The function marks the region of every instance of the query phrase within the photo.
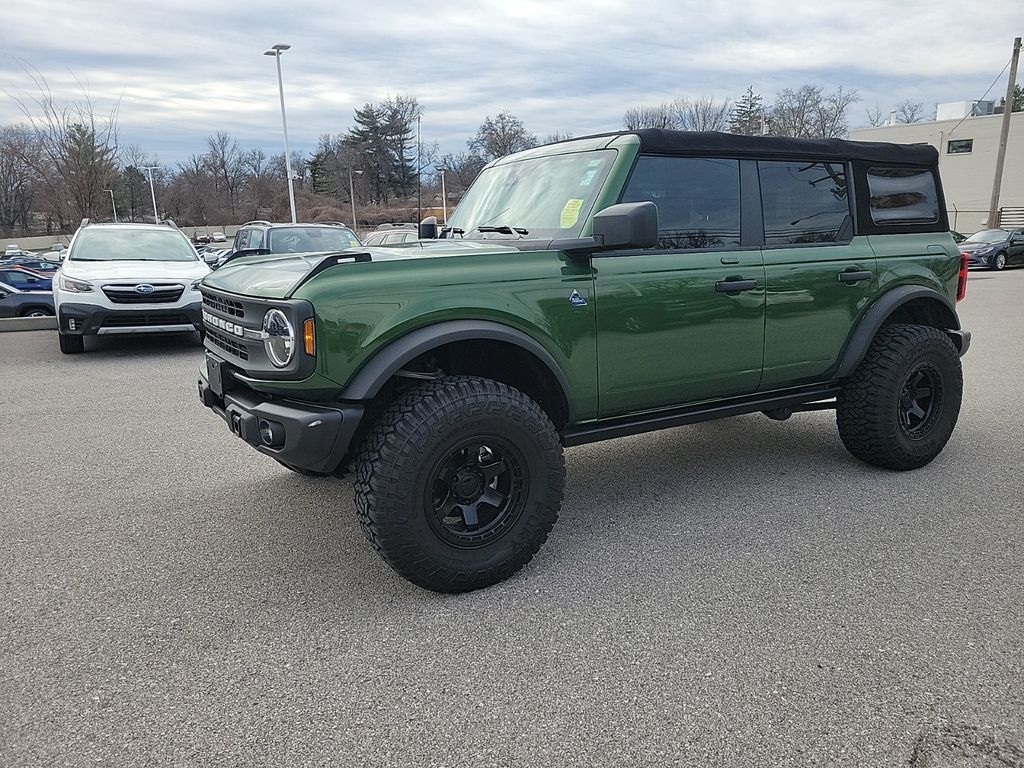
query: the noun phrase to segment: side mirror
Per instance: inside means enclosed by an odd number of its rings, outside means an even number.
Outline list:
[[[437,216],[430,216],[425,218],[419,223],[418,230],[418,235],[419,239],[436,239],[438,235]]]
[[[645,202],[622,203],[605,208],[594,216],[592,224],[592,232],[600,247],[606,249],[652,248],[658,244],[658,215],[657,206],[652,202]]]

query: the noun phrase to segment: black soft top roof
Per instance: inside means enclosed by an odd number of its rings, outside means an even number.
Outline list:
[[[865,142],[834,139],[803,139],[774,136],[749,136],[718,132],[694,132],[659,129],[641,129],[601,134],[596,136],[637,135],[641,141],[641,152],[653,154],[674,154],[713,153],[730,156],[768,156],[852,160],[932,166],[938,165],[938,151],[929,144],[898,144],[878,142]]]

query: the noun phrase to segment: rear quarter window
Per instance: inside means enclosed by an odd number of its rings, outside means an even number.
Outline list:
[[[867,171],[870,216],[874,224],[879,226],[938,222],[940,213],[937,188],[934,175],[930,169],[922,168],[871,166]]]

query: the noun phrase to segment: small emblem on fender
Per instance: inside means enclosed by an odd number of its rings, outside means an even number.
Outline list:
[[[573,306],[578,307],[588,306],[588,303],[584,297],[580,294],[578,290],[574,289],[571,293],[569,297],[569,301]]]

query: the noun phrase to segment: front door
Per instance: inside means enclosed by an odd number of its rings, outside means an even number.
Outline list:
[[[621,202],[652,201],[658,206],[660,240],[656,249],[600,254],[593,257],[598,341],[599,409],[602,418],[751,393],[757,389],[761,375],[764,338],[765,280],[760,249],[740,237],[740,170],[738,160],[647,156],[639,158]]]

